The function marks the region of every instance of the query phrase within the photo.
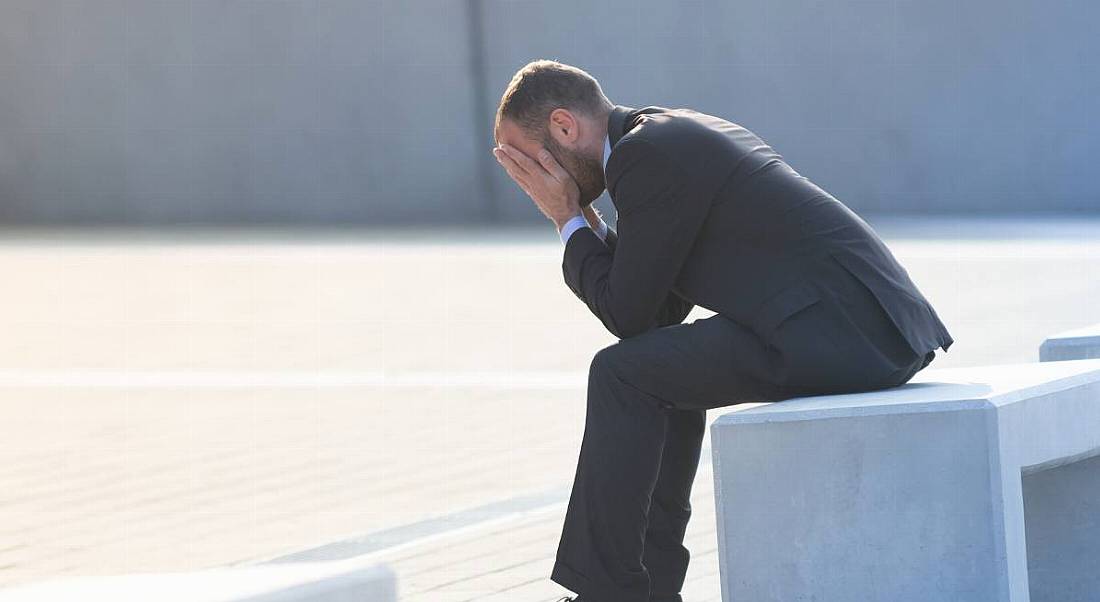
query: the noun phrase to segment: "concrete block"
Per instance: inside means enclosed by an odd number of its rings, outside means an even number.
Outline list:
[[[38,0],[5,1],[0,7],[0,64],[57,64],[63,60],[66,44],[65,23],[60,12],[64,10],[64,5],[59,2],[46,2]]]
[[[396,578],[392,570],[383,565],[361,566],[344,562],[256,566],[216,569],[189,573],[141,574],[121,576],[64,578],[0,591],[0,602],[43,602],[61,600],[99,600],[115,602],[146,602],[153,599],[162,602],[397,602]]]
[[[127,64],[165,64],[186,65],[192,61],[194,45],[193,41],[194,29],[190,25],[192,7],[190,2],[152,2],[145,0],[131,0],[126,8],[125,48]]]
[[[1100,358],[1100,323],[1091,326],[1074,330],[1063,332],[1048,338],[1043,342],[1040,348],[1040,358],[1041,362]]]
[[[1002,602],[1100,600],[1100,515],[1100,364],[1100,359],[925,371],[902,387],[874,393],[807,397],[730,412],[716,420],[711,429],[723,601],[857,600]]]
[[[126,31],[128,27],[126,16],[127,2],[123,0],[70,0],[63,3],[60,8],[65,39],[62,51],[65,63],[91,65],[120,65],[125,61],[126,47]],[[88,103],[94,106],[100,105],[92,99],[88,99]]]
[[[153,64],[136,63],[128,66],[125,90],[127,130],[172,130],[182,137],[187,135],[187,130],[195,124],[197,109],[195,100],[208,93],[195,88],[196,77],[192,66],[185,64],[158,65]],[[204,86],[214,84],[205,77],[202,82]],[[141,165],[135,165],[133,170],[139,170]]]

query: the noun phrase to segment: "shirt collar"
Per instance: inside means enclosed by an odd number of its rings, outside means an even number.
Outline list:
[[[603,151],[603,155],[602,159],[604,172],[606,172],[606,167],[609,156],[611,152],[611,148],[609,138],[609,136],[605,136],[605,143]]]

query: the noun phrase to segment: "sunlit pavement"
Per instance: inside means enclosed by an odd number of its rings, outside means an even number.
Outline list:
[[[593,352],[614,341],[562,283],[561,245],[547,226],[539,229],[343,231],[9,231],[0,233],[0,273],[4,274],[0,337],[0,585],[56,576],[197,568],[270,558],[543,491],[563,491],[571,482],[584,416],[584,374]],[[1039,343],[1051,333],[1100,321],[1100,219],[894,219],[872,219],[957,340],[934,368],[1037,360]],[[405,600],[549,600],[564,592],[547,579],[564,508],[550,504],[512,519],[409,542],[380,556],[395,565]],[[698,474],[689,544],[694,556],[685,598],[696,602],[718,595],[709,465]]]

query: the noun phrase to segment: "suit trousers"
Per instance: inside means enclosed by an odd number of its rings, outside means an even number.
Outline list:
[[[721,315],[656,329],[618,342],[595,353],[588,375],[586,420],[573,483],[551,579],[579,595],[578,602],[679,602],[691,554],[683,543],[691,512],[690,495],[700,456],[708,409],[748,402],[777,401],[797,396],[874,390],[901,385],[931,361],[936,352],[915,353],[867,289],[850,281],[841,296],[826,297],[788,317],[765,342],[749,328]]]

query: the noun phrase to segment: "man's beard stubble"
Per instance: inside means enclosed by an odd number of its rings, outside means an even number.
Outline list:
[[[582,208],[587,207],[601,195],[605,188],[604,172],[601,162],[581,155],[567,149],[556,142],[550,135],[544,141],[544,145],[568,173],[572,176],[580,191],[580,204]]]

